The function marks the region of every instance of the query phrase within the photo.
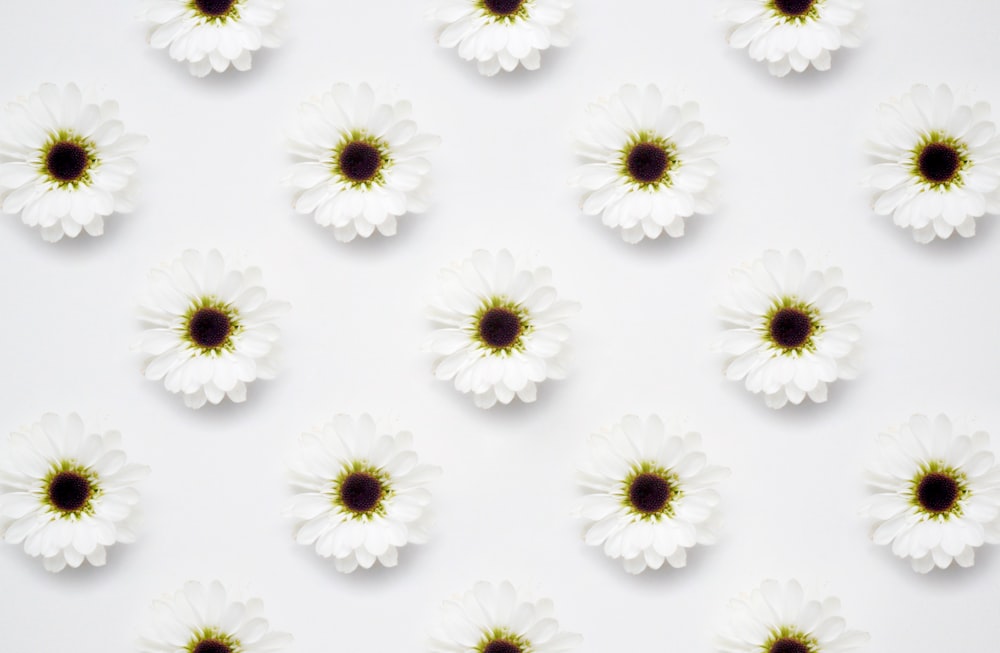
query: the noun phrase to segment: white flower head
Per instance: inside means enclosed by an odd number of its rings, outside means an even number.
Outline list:
[[[620,230],[625,242],[636,243],[646,238],[656,238],[664,233],[677,238],[684,234],[685,219],[695,214],[708,214],[714,211],[717,200],[711,184],[718,167],[712,157],[723,149],[729,141],[724,137],[707,134],[699,118],[699,105],[695,102],[681,102],[667,99],[655,84],[641,89],[633,85],[625,85],[605,102],[592,104],[588,107],[586,123],[577,140],[577,152],[589,162],[580,168],[570,182],[585,192],[581,208],[586,215],[601,215],[603,224]]]
[[[432,634],[428,649],[429,653],[563,653],[576,649],[582,641],[580,634],[561,632],[555,619],[554,603],[549,599],[533,600],[507,580],[497,584],[481,581],[458,598],[445,601],[441,608],[441,622]]]
[[[133,156],[147,143],[146,137],[125,132],[123,124],[118,118],[118,103],[111,100],[102,100],[72,84],[61,87],[46,83],[24,98],[5,106],[4,131],[0,136],[0,207],[5,214],[19,215],[24,224],[39,228],[44,241],[55,242],[66,236],[74,238],[84,231],[91,236],[103,235],[104,218],[114,213],[130,213],[134,206],[134,175],[138,166]]]
[[[297,521],[295,537],[300,544],[314,546],[317,553],[324,557],[333,557],[338,571],[349,573],[359,567],[368,569],[378,562],[387,567],[397,566],[398,549],[409,543],[423,543],[427,541],[428,518],[427,509],[431,496],[426,486],[440,474],[440,468],[418,463],[410,432],[394,432],[378,427],[371,416],[364,414],[357,419],[341,414],[315,431],[301,434],[290,454],[288,463],[291,484],[298,491],[286,512]]]
[[[915,415],[899,429],[878,436],[879,456],[866,475],[874,493],[862,511],[873,522],[872,539],[877,545],[889,545],[896,556],[909,559],[915,572],[926,573],[935,567],[946,568],[954,561],[964,568],[973,565],[975,549],[986,543],[1000,543],[1000,469],[989,446],[989,435],[981,430],[970,434],[953,428],[951,420],[943,414],[932,419],[923,415]]]
[[[817,71],[827,71],[831,65],[831,53],[841,48],[859,47],[864,26],[863,0],[726,0],[720,16],[731,25],[727,40],[733,48],[746,49],[754,61],[766,62],[770,73],[781,78],[791,71],[804,72],[811,64]]]
[[[730,625],[717,639],[716,650],[722,653],[842,653],[859,648],[871,639],[866,632],[846,629],[846,622],[840,614],[840,602],[838,598],[826,595],[815,590],[805,589],[798,581],[792,580],[784,583],[774,580],[765,580],[759,588],[730,601]]]
[[[148,474],[149,467],[127,462],[119,432],[88,433],[78,414],[70,414],[64,419],[54,414],[45,414],[38,423],[9,435],[0,454],[0,532],[7,543],[22,544],[26,554],[41,558],[47,571],[58,572],[68,566],[77,568],[85,561],[95,566],[104,566],[106,559],[106,549],[118,542],[129,543],[135,541],[136,506],[140,497],[134,485]]]
[[[410,119],[411,105],[407,100],[394,101],[377,93],[366,83],[354,88],[346,84],[336,84],[329,92],[300,106],[297,124],[290,133],[289,151],[301,162],[296,162],[285,182],[296,190],[294,208],[299,213],[312,214],[317,224],[331,228],[338,241],[349,242],[357,236],[368,237],[376,231],[387,237],[396,234],[398,218],[408,213],[423,213],[428,207],[426,188],[430,165],[425,156],[440,144],[440,137],[417,132],[417,124]]]
[[[479,73],[492,77],[501,70],[512,72],[519,64],[529,71],[539,69],[541,62],[541,52],[551,47],[566,47],[570,42],[572,0],[433,0],[434,6],[429,15],[431,19],[441,24],[437,42],[445,48],[457,48],[458,55],[465,61],[476,61]]]
[[[280,333],[275,321],[290,308],[287,303],[268,299],[260,270],[255,267],[240,268],[228,263],[218,250],[203,254],[195,250],[187,250],[179,259],[150,271],[148,299],[139,309],[139,318],[147,327],[135,346],[146,355],[142,372],[148,380],[162,381],[169,392],[183,394],[186,406],[199,409],[207,402],[217,405],[226,397],[235,402],[245,402],[247,385],[256,379],[272,379],[275,375],[276,344]]]
[[[697,433],[670,432],[657,415],[644,420],[635,416],[627,416],[617,424],[590,436],[591,461],[581,469],[581,484],[590,492],[579,505],[578,514],[591,522],[585,537],[587,544],[601,547],[608,557],[622,560],[627,571],[636,575],[647,568],[660,569],[665,562],[672,567],[684,567],[687,561],[687,549],[699,544],[712,544],[716,541],[714,512],[720,497],[714,486],[729,474],[726,468],[708,465]]]
[[[525,402],[535,402],[537,385],[547,379],[563,379],[566,375],[570,354],[567,342],[571,333],[565,322],[580,311],[577,303],[558,299],[549,267],[536,267],[503,249],[495,254],[479,249],[471,257],[440,272],[441,292],[429,299],[428,317],[440,326],[430,337],[426,346],[439,357],[434,364],[434,375],[441,380],[452,381],[459,392],[472,394],[476,406],[489,409],[497,403],[508,404],[516,397]]]
[[[139,653],[279,653],[286,650],[293,640],[289,634],[270,630],[269,623],[264,617],[263,602],[257,598],[243,599],[217,581],[206,584],[190,580],[178,591],[153,601],[153,625],[148,635],[139,642]]]
[[[187,63],[191,75],[204,77],[214,70],[221,73],[231,67],[244,72],[251,68],[253,54],[262,48],[275,48],[280,45],[283,28],[281,13],[286,0],[146,0],[146,7],[142,17],[149,23],[148,41],[154,49],[167,49],[172,60]]]
[[[858,344],[862,332],[855,322],[871,309],[867,302],[848,299],[840,268],[809,269],[801,252],[794,250],[786,254],[770,250],[748,268],[732,270],[730,294],[723,302],[720,311],[722,319],[730,325],[718,345],[730,357],[724,372],[728,379],[742,382],[751,393],[763,393],[767,406],[778,409],[790,402],[799,405],[807,396],[814,402],[826,402],[828,385],[839,379],[856,378],[860,361]]]
[[[957,233],[964,238],[975,235],[976,219],[986,214],[1000,214],[1000,137],[996,133],[996,125],[990,118],[990,105],[985,102],[972,103],[958,100],[946,84],[933,89],[925,85],[914,85],[910,91],[895,101],[881,105],[879,112],[879,130],[868,140],[868,153],[879,162],[870,168],[865,183],[876,192],[874,210],[876,214],[890,216],[898,227],[911,229],[916,242],[925,243]]]

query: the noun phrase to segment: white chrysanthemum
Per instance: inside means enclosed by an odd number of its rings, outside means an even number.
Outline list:
[[[144,18],[150,25],[148,40],[154,49],[167,49],[171,58],[179,62],[187,62],[190,73],[198,77],[206,77],[211,71],[224,72],[231,64],[236,70],[245,71],[251,68],[253,53],[263,48],[274,48],[280,45],[283,28],[281,14],[286,0],[147,0]]]
[[[577,648],[583,640],[578,634],[559,631],[558,623],[554,617],[554,605],[550,599],[531,600],[507,581],[496,584],[480,581],[459,598],[445,601],[441,609],[441,622],[432,633],[428,653],[563,653]]]
[[[133,486],[148,474],[149,467],[127,463],[119,432],[87,433],[79,416],[71,413],[65,420],[54,414],[47,414],[23,431],[10,434],[0,455],[0,532],[7,543],[22,544],[25,552],[34,557],[41,557],[47,571],[58,572],[68,566],[77,568],[85,561],[98,567],[106,563],[106,548],[118,542],[134,542],[135,508],[140,496]]]
[[[73,238],[83,231],[92,236],[103,235],[104,218],[114,213],[130,213],[133,209],[133,176],[138,166],[133,157],[147,142],[147,137],[124,132],[124,126],[118,118],[118,104],[114,101],[102,101],[71,83],[61,88],[53,84],[45,84],[25,98],[7,105],[5,109],[4,133],[0,137],[0,208],[6,213],[20,216],[25,225],[40,227],[42,238],[53,243],[65,236]]]
[[[865,505],[864,514],[873,520],[872,538],[877,545],[890,545],[895,556],[910,559],[913,569],[925,574],[935,567],[946,568],[954,561],[964,568],[973,565],[975,549],[985,543],[1000,543],[1000,468],[989,448],[989,434],[980,431],[969,434],[954,431],[950,419],[942,414],[932,420],[922,415],[915,415],[897,431],[879,435],[879,460],[869,471],[868,478],[876,493]]]
[[[296,189],[294,208],[299,213],[312,214],[318,224],[332,228],[338,241],[349,242],[357,236],[368,237],[376,230],[387,237],[396,234],[397,218],[407,213],[422,213],[427,210],[426,181],[431,166],[425,156],[441,142],[438,136],[417,133],[417,124],[410,119],[411,107],[408,101],[394,102],[378,96],[368,84],[361,84],[356,89],[346,84],[338,84],[319,98],[304,103],[300,106],[298,123],[290,135],[290,150],[301,162],[295,164],[285,182]]]
[[[530,266],[525,260],[518,260],[506,249],[494,254],[478,249],[471,257],[440,272],[441,293],[429,299],[428,318],[442,326],[431,335],[427,347],[440,357],[434,362],[434,375],[441,380],[452,380],[456,389],[464,393],[472,393],[476,406],[490,409],[497,401],[508,405],[516,396],[525,402],[535,402],[537,385],[546,379],[561,379],[565,377],[569,360],[568,340],[570,331],[565,321],[579,312],[579,303],[557,299],[550,268]]]
[[[269,623],[264,617],[263,602],[257,598],[244,599],[236,597],[217,580],[206,585],[195,581],[188,581],[180,591],[153,601],[153,625],[149,634],[139,642],[139,653],[278,653],[285,650],[293,640],[289,634],[269,630]]]
[[[957,101],[950,87],[942,85],[933,90],[924,85],[916,85],[899,100],[881,105],[879,112],[879,130],[868,142],[868,153],[880,162],[869,170],[865,183],[877,191],[873,210],[879,215],[891,215],[896,225],[911,229],[916,242],[927,243],[937,238],[948,238],[955,232],[964,237],[975,235],[976,219],[986,214],[1000,214],[1000,136],[996,136],[996,125],[990,119],[990,106],[987,102],[969,103]]]
[[[721,17],[732,25],[727,39],[733,48],[747,48],[751,58],[756,61],[766,61],[771,74],[779,77],[787,75],[790,71],[803,72],[811,65],[818,71],[828,70],[831,65],[831,53],[841,48],[859,47],[864,24],[863,0],[726,0]]]
[[[846,629],[846,622],[840,615],[840,599],[804,589],[800,583],[794,580],[783,583],[773,580],[765,580],[760,587],[731,601],[730,606],[731,619],[728,629],[718,637],[716,648],[720,653],[840,653],[859,648],[870,639],[866,632]]]
[[[142,372],[148,380],[162,380],[168,391],[183,394],[186,405],[198,409],[207,402],[218,404],[227,396],[234,402],[245,402],[247,384],[257,379],[272,379],[275,374],[275,350],[280,331],[274,321],[288,310],[288,303],[268,300],[260,270],[254,266],[243,269],[228,264],[216,249],[204,254],[188,249],[181,257],[149,273],[149,300],[139,308],[139,319],[148,326],[135,346],[147,355]]]
[[[348,574],[360,566],[367,570],[377,561],[387,567],[397,566],[398,549],[409,543],[424,543],[427,539],[427,508],[431,494],[425,487],[440,474],[440,468],[418,463],[410,432],[392,433],[377,427],[370,415],[362,415],[356,420],[346,415],[339,415],[316,432],[307,432],[300,435],[288,461],[292,484],[299,492],[290,503],[286,512],[297,520],[295,538],[301,544],[313,546],[319,555],[334,558],[337,570]]]
[[[581,484],[591,491],[580,504],[577,514],[592,522],[585,535],[586,544],[602,547],[608,557],[623,560],[626,571],[637,575],[648,567],[659,570],[665,562],[674,567],[684,567],[687,560],[686,550],[698,544],[713,544],[716,538],[713,512],[720,498],[714,485],[728,474],[728,469],[708,465],[697,433],[669,433],[660,418],[654,415],[645,421],[635,416],[627,416],[619,423],[590,437],[591,460],[581,471]]]
[[[489,76],[497,74],[500,70],[513,71],[519,64],[529,71],[539,69],[541,61],[541,52],[551,47],[569,46],[572,0],[433,0],[435,5],[428,16],[442,25],[438,37],[439,45],[448,48],[457,48],[458,55],[465,61],[476,61],[480,73]]]
[[[604,225],[620,229],[625,242],[636,243],[646,238],[657,238],[664,232],[673,238],[684,235],[685,217],[714,212],[716,199],[710,184],[719,167],[711,157],[723,149],[729,141],[724,137],[705,134],[705,127],[699,120],[699,105],[694,102],[681,103],[665,100],[659,88],[652,84],[641,90],[633,85],[625,85],[607,101],[589,106],[585,128],[578,136],[577,151],[590,162],[580,168],[571,182],[585,191],[581,210],[588,215],[601,215]]]
[[[858,373],[860,328],[854,323],[872,308],[866,301],[848,300],[840,268],[807,269],[804,256],[796,249],[786,255],[770,250],[748,268],[732,270],[730,295],[723,303],[720,310],[723,320],[731,325],[720,341],[720,348],[732,357],[726,365],[725,374],[730,380],[743,380],[748,391],[764,394],[767,406],[780,409],[788,402],[799,405],[807,395],[813,402],[826,402],[828,385],[839,379],[854,379]]]

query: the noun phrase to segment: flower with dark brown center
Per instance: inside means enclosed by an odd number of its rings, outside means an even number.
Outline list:
[[[959,484],[949,475],[938,472],[932,472],[924,476],[918,484],[916,492],[917,499],[922,507],[927,511],[940,514],[950,511],[954,506],[958,499],[960,492]]]
[[[648,472],[637,475],[628,486],[628,498],[631,505],[638,511],[645,514],[653,514],[662,511],[669,501],[673,493],[670,483],[659,474]]]
[[[47,172],[55,179],[62,182],[73,182],[79,180],[85,173],[90,165],[90,158],[86,149],[77,143],[66,141],[61,141],[52,145],[47,153],[45,163]]]
[[[93,489],[91,482],[81,473],[73,471],[63,471],[56,474],[49,483],[47,493],[50,503],[58,510],[69,513],[76,512],[84,508],[92,495]]]
[[[232,9],[237,0],[194,0],[194,4],[198,11],[207,16],[214,17],[219,17],[225,15]]]
[[[961,166],[961,158],[956,148],[949,144],[938,142],[934,142],[925,146],[919,154],[917,164],[919,171],[925,180],[934,183],[946,183],[954,179]]]
[[[368,142],[360,141],[353,141],[344,146],[338,157],[338,165],[342,174],[351,181],[361,183],[371,181],[377,174],[383,165],[383,158],[378,148]]]
[[[233,653],[233,649],[229,644],[214,638],[202,640],[196,644],[192,650],[192,653]]]
[[[774,0],[774,5],[777,10],[785,16],[794,17],[802,16],[810,11],[817,0]]]
[[[654,143],[642,142],[635,145],[629,152],[626,159],[626,166],[629,174],[636,181],[642,183],[653,183],[661,180],[669,169],[670,159],[664,147]]]
[[[518,644],[506,639],[494,639],[486,644],[482,649],[482,653],[522,653],[522,649]]]
[[[481,316],[478,326],[478,333],[483,342],[493,349],[506,349],[515,345],[523,330],[523,325],[520,317],[513,310],[503,307],[494,307],[489,309]]]
[[[777,311],[771,318],[768,328],[771,339],[780,347],[787,349],[797,349],[805,345],[812,334],[814,327],[811,317],[803,310],[791,307],[785,307]]]
[[[232,321],[227,313],[217,307],[204,307],[197,310],[191,317],[188,324],[188,333],[192,341],[197,345],[205,349],[215,349],[225,344],[234,329]]]
[[[797,639],[789,637],[785,637],[775,640],[768,650],[768,653],[811,653],[810,647],[803,642]]]
[[[368,513],[372,511],[379,505],[384,493],[383,483],[373,474],[366,472],[353,472],[343,480],[339,489],[339,496],[342,503],[349,511],[356,513]]]
[[[524,3],[524,0],[483,0],[483,4],[487,10],[494,15],[501,16],[508,16],[513,14],[519,10]]]

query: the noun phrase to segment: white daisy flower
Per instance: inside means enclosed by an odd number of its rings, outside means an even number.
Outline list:
[[[25,98],[7,105],[5,109],[4,133],[0,137],[0,207],[5,214],[20,215],[24,224],[39,228],[44,241],[55,242],[65,236],[76,237],[83,231],[92,236],[103,235],[104,218],[114,213],[130,213],[134,208],[134,174],[138,167],[133,157],[147,142],[147,137],[124,132],[124,126],[118,118],[118,103],[110,100],[102,101],[71,83],[61,88],[53,84],[45,84]]]
[[[748,268],[732,270],[731,290],[720,309],[722,319],[731,325],[722,338],[719,347],[731,357],[724,371],[729,380],[743,380],[749,392],[764,394],[766,404],[772,408],[781,408],[788,402],[799,405],[807,396],[816,403],[827,401],[827,385],[839,379],[856,378],[860,361],[858,346],[861,332],[855,322],[872,308],[866,301],[848,300],[840,268],[808,269],[803,254],[796,250],[784,254],[770,250]]]
[[[442,23],[437,42],[445,48],[457,48],[458,56],[467,61],[476,61],[481,75],[492,76],[503,70],[509,72],[514,70],[519,64],[529,71],[539,69],[541,61],[541,52],[551,47],[569,46],[572,0],[435,0],[429,15],[432,20]]]
[[[916,242],[927,243],[937,238],[948,238],[955,232],[964,237],[975,235],[976,219],[986,214],[1000,214],[1000,137],[996,133],[996,126],[990,119],[990,105],[984,102],[972,103],[957,101],[947,84],[931,89],[924,85],[916,85],[900,99],[881,105],[879,113],[879,132],[868,141],[868,153],[879,162],[870,169],[865,183],[877,192],[873,210],[879,215],[891,215],[896,225],[911,229]]]
[[[459,598],[445,601],[441,609],[441,622],[432,634],[428,649],[429,653],[559,653],[575,650],[582,641],[581,635],[560,631],[554,616],[554,605],[550,599],[531,600],[507,581],[496,584],[480,581]]]
[[[877,545],[890,545],[895,556],[909,558],[915,572],[926,573],[935,567],[946,568],[954,561],[964,568],[973,565],[975,549],[985,543],[1000,543],[1000,468],[989,448],[989,435],[981,431],[972,433],[956,432],[947,416],[941,414],[932,420],[923,415],[914,415],[899,430],[879,435],[879,458],[869,471],[868,480],[875,492],[864,508],[864,514],[873,521],[872,538]]]
[[[245,402],[247,384],[257,379],[272,379],[275,375],[275,351],[280,332],[274,321],[289,309],[288,303],[268,299],[260,271],[257,267],[239,268],[228,264],[216,249],[204,254],[189,249],[178,259],[149,273],[149,300],[139,308],[139,319],[148,326],[135,346],[147,356],[142,370],[147,379],[164,382],[167,391],[184,394],[185,405],[198,409],[206,403],[218,404],[226,397],[235,402]]]
[[[195,581],[188,581],[179,592],[155,600],[152,605],[154,622],[150,633],[139,641],[139,653],[278,653],[287,649],[293,640],[289,634],[270,630],[268,621],[264,617],[263,603],[259,598],[240,599],[216,580],[206,585]]]
[[[7,543],[22,544],[26,554],[41,558],[47,571],[58,572],[68,566],[76,568],[86,561],[95,566],[103,566],[106,561],[106,549],[118,542],[129,543],[135,540],[136,505],[140,497],[134,485],[148,474],[149,467],[126,463],[126,455],[121,448],[121,436],[118,432],[88,433],[78,414],[70,414],[64,419],[54,414],[45,414],[40,421],[21,431],[9,435],[0,454],[0,532]]]
[[[581,484],[591,492],[582,501],[577,513],[591,522],[585,537],[586,544],[602,547],[607,557],[623,560],[627,572],[638,574],[647,568],[660,569],[665,562],[674,567],[685,567],[687,559],[686,550],[698,544],[713,544],[716,539],[713,512],[719,500],[715,485],[728,475],[728,469],[707,465],[698,434],[668,432],[658,415],[643,420],[635,416],[627,416],[619,423],[590,437],[591,460],[581,471]]]
[[[440,468],[418,463],[417,455],[412,446],[412,434],[406,431],[395,433],[377,427],[371,416],[364,414],[356,420],[346,415],[339,415],[316,432],[307,432],[300,435],[288,461],[291,483],[299,492],[291,502],[286,512],[297,521],[295,537],[300,544],[311,546],[323,557],[333,557],[337,570],[348,574],[360,566],[368,570],[377,561],[387,567],[396,567],[398,549],[409,543],[426,543],[428,523],[427,509],[431,495],[425,487],[441,473]]]
[[[831,53],[841,48],[859,47],[864,26],[863,0],[726,0],[721,17],[732,25],[727,38],[733,48],[746,49],[754,61],[766,61],[770,74],[781,77],[792,71],[803,72],[811,65],[818,71],[827,71],[831,65]]]
[[[393,101],[377,95],[368,84],[361,84],[356,89],[346,84],[335,84],[330,92],[300,105],[298,125],[290,133],[290,152],[299,158],[285,182],[296,189],[294,208],[298,213],[311,214],[319,225],[331,227],[338,241],[349,242],[357,236],[368,237],[376,230],[387,237],[396,234],[397,218],[407,213],[422,213],[427,210],[426,182],[430,168],[426,155],[440,144],[440,137],[417,133],[417,124],[410,119],[411,107],[408,101]]]
[[[838,598],[805,589],[795,580],[782,583],[775,580],[765,580],[760,587],[731,601],[730,605],[731,621],[727,630],[718,637],[716,648],[720,653],[840,653],[856,649],[868,642],[870,638],[866,632],[847,629],[845,620],[840,616],[840,602]]]
[[[275,48],[280,45],[283,28],[281,14],[286,0],[147,0],[143,17],[149,24],[148,41],[154,49],[167,49],[171,58],[179,62],[187,62],[190,74],[203,78],[213,71],[222,73],[232,65],[236,70],[245,71],[251,68],[253,53],[263,48]]]
[[[585,128],[578,136],[577,151],[588,163],[578,170],[571,183],[585,191],[581,209],[588,215],[601,215],[604,225],[620,229],[625,242],[636,243],[646,238],[657,238],[664,232],[673,238],[684,235],[685,217],[714,212],[717,199],[710,185],[718,167],[711,157],[722,150],[729,141],[724,137],[706,134],[704,126],[699,120],[699,105],[694,102],[680,103],[665,99],[660,89],[653,84],[641,89],[633,85],[625,85],[607,101],[589,105]]]
[[[440,272],[441,293],[429,299],[428,317],[441,326],[428,339],[428,348],[437,355],[433,370],[437,379],[453,381],[455,388],[463,393],[472,393],[476,406],[490,409],[497,401],[506,405],[516,397],[525,402],[535,402],[537,385],[548,378],[561,379],[566,376],[570,355],[567,342],[570,332],[565,320],[578,314],[580,304],[558,299],[549,267],[533,267],[524,260],[518,260],[506,249],[495,254],[478,249],[471,257]]]

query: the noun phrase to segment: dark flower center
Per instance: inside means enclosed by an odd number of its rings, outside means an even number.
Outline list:
[[[518,11],[525,0],[484,0],[484,5],[488,11],[495,15],[504,16],[510,15]],[[497,653],[500,653],[498,649]]]
[[[193,648],[192,653],[232,653],[232,648],[226,643],[216,639],[206,639],[197,643],[195,647]]]
[[[770,646],[769,653],[810,653],[810,648],[804,643],[796,639],[785,637],[777,640]]]
[[[520,646],[515,643],[505,639],[496,639],[487,643],[483,648],[482,653],[521,653],[522,650]]]
[[[359,182],[370,181],[377,174],[383,163],[382,156],[377,147],[362,141],[354,141],[346,145],[342,150],[339,156],[338,162],[341,173],[352,181]]]
[[[944,183],[953,179],[960,168],[961,160],[958,151],[952,146],[944,143],[934,142],[924,147],[918,158],[918,167],[921,174],[926,180],[936,183]]]
[[[928,474],[921,479],[917,489],[917,498],[922,507],[930,512],[941,513],[949,511],[954,505],[958,498],[960,489],[958,483],[951,477],[945,474],[934,472]]]
[[[51,479],[48,489],[48,497],[51,504],[61,511],[68,512],[76,512],[84,507],[92,494],[92,487],[90,481],[79,472],[64,471],[57,474]]]
[[[197,310],[189,320],[188,331],[191,338],[198,346],[208,349],[214,349],[224,344],[227,340],[232,331],[232,323],[228,315],[220,309],[212,307],[205,307]]]
[[[383,495],[384,491],[381,481],[371,474],[366,472],[355,472],[350,474],[343,480],[339,492],[340,499],[345,507],[349,510],[356,513],[368,513],[377,507]]]
[[[660,180],[668,169],[670,162],[666,151],[662,146],[646,142],[642,142],[635,145],[628,154],[626,164],[629,173],[636,181],[644,183],[652,183]]]
[[[489,346],[496,349],[503,349],[513,346],[517,341],[522,331],[522,323],[520,317],[511,309],[500,307],[495,307],[487,310],[480,319],[478,327],[479,334],[483,341]]]
[[[195,4],[197,8],[202,14],[213,17],[217,17],[227,14],[231,9],[237,0],[195,0]]]
[[[71,182],[80,179],[86,171],[90,164],[89,155],[83,147],[75,143],[64,141],[52,144],[46,157],[46,168],[52,177],[62,182]]]
[[[806,344],[813,331],[812,319],[801,309],[787,307],[779,310],[771,319],[769,326],[769,332],[772,339],[778,346],[788,349],[796,349]]]
[[[815,0],[774,0],[774,5],[778,11],[787,16],[796,17],[806,14],[815,4]]]
[[[643,513],[650,514],[660,512],[666,505],[672,494],[672,487],[661,475],[647,472],[640,474],[633,479],[628,489],[629,501],[635,509]]]

